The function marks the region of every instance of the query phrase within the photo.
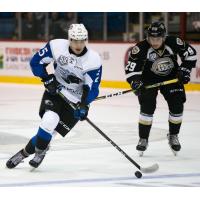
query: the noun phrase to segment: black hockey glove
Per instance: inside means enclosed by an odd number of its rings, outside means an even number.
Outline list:
[[[78,103],[77,106],[76,110],[74,112],[74,117],[77,119],[82,121],[85,120],[88,114],[89,106],[84,104]]]
[[[191,70],[187,68],[183,67],[180,67],[178,70],[177,76],[179,80],[180,83],[187,84],[190,80],[190,76]]]
[[[58,90],[59,90],[59,86],[61,86],[59,82],[57,81],[55,76],[53,74],[49,74],[47,78],[43,78],[42,81],[44,85],[44,86],[51,95],[56,95]]]
[[[135,80],[131,82],[131,88],[132,88],[135,95],[137,96],[141,95],[141,94],[145,89],[143,82],[140,80]]]

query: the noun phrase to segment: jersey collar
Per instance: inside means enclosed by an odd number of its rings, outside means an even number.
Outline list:
[[[74,52],[73,51],[70,47],[69,45],[69,53],[72,54],[77,55],[75,56],[80,57],[87,53],[88,50],[85,46],[83,50],[80,54],[77,54]]]

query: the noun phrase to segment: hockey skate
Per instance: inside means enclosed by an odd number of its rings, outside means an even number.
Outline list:
[[[48,148],[44,150],[40,150],[36,148],[35,155],[32,160],[29,161],[29,164],[34,168],[38,168],[39,166],[42,162],[46,154],[46,153],[49,149],[49,146]]]
[[[138,150],[140,158],[142,156],[143,156],[144,151],[147,149],[148,145],[148,140],[146,139],[140,138],[137,147],[136,145],[136,150]]]
[[[167,134],[168,139],[168,143],[174,155],[177,156],[178,152],[179,150],[180,152],[181,146],[179,142],[178,135],[176,134],[177,135],[173,135]]]
[[[22,150],[21,150],[8,160],[6,163],[7,168],[11,169],[15,167],[20,163],[21,163],[23,159],[27,158],[29,155],[30,154],[27,154],[24,150],[23,148]]]

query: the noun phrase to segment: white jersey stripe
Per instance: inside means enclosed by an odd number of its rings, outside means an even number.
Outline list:
[[[142,71],[138,72],[132,72],[128,74],[126,74],[126,78],[133,77],[131,76],[137,75],[141,75],[142,73]]]

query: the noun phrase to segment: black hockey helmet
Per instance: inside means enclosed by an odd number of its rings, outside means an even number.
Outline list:
[[[160,22],[154,22],[148,27],[147,32],[147,36],[150,37],[165,37],[166,33],[166,29],[164,23]]]

